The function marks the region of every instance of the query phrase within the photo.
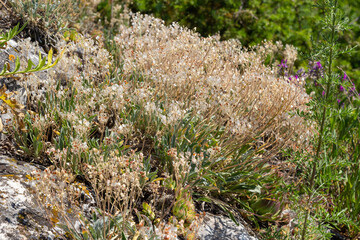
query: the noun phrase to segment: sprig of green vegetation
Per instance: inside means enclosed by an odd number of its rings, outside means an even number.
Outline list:
[[[46,63],[46,58],[42,58],[40,51],[39,54],[39,61],[37,65],[35,65],[29,58],[27,67],[23,70],[20,70],[20,60],[18,56],[16,57],[14,70],[10,71],[10,65],[7,63],[5,63],[3,68],[0,73],[0,76],[7,76],[17,74],[22,74],[46,70],[53,67],[57,64],[61,57],[64,52],[64,49],[53,63],[52,61],[53,53],[53,52],[52,48],[50,50],[47,57],[47,61]],[[0,35],[0,49],[3,49],[7,42],[13,38],[18,34],[25,28],[26,24],[25,24],[19,29],[20,24],[17,24],[14,28],[7,32]]]
[[[348,199],[348,195],[355,197],[356,189],[352,188],[350,190],[349,186],[358,186],[358,180],[350,177],[353,174],[357,174],[355,166],[358,164],[358,156],[356,156],[359,150],[356,144],[360,139],[358,132],[359,128],[358,107],[353,105],[354,100],[359,97],[354,85],[352,87],[345,73],[343,79],[334,69],[334,63],[340,54],[347,53],[352,49],[341,50],[338,43],[339,37],[348,27],[346,18],[344,18],[340,11],[337,0],[324,0],[317,6],[325,11],[325,15],[322,25],[324,30],[322,37],[321,43],[315,47],[315,51],[311,55],[311,60],[318,60],[320,65],[320,61],[325,63],[325,70],[323,76],[316,79],[315,84],[308,82],[308,91],[314,94],[313,100],[309,103],[311,110],[308,119],[316,122],[320,126],[318,130],[319,134],[314,140],[314,154],[309,156],[312,160],[311,165],[308,194],[306,205],[306,212],[301,237],[302,240],[306,238],[308,225],[308,221],[311,210],[310,202],[312,201],[314,192],[315,192],[334,202],[341,205],[343,207],[331,209],[333,217],[329,218],[324,212],[314,209],[315,213],[320,215],[324,222],[336,225],[341,222],[347,225],[351,235],[356,234],[357,230],[356,225],[359,221],[357,213],[353,214],[353,209],[359,208],[354,202]],[[342,217],[346,211],[351,220]],[[341,203],[346,201],[346,205]]]
[[[39,61],[37,65],[35,65],[29,58],[27,67],[23,70],[20,70],[20,60],[18,56],[16,57],[15,64],[15,68],[11,71],[8,64],[4,64],[4,66],[1,72],[0,71],[0,76],[7,76],[17,74],[22,74],[29,73],[46,70],[53,67],[57,64],[61,57],[61,56],[64,52],[64,50],[60,53],[60,57],[59,55],[54,62],[52,62],[53,52],[52,48],[48,53],[47,60],[46,62],[46,58],[42,58],[40,51],[39,54]]]
[[[4,47],[8,41],[15,37],[18,34],[25,28],[26,24],[24,24],[19,30],[20,23],[19,23],[12,29],[6,33],[0,34],[0,49],[4,49]]]

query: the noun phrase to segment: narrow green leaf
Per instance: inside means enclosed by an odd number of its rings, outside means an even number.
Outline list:
[[[40,57],[39,62],[39,64],[37,65],[35,69],[32,70],[37,71],[43,70],[42,69],[42,68],[45,64],[46,63],[46,59],[45,58],[41,59]]]
[[[19,33],[26,27],[27,23],[26,23],[17,31],[16,35]]]
[[[53,64],[49,65],[48,68],[50,68],[56,65],[61,58],[65,51],[65,49],[63,49],[60,54],[56,59]]]
[[[20,60],[18,56],[17,55],[15,62],[15,67],[13,71],[14,74],[19,70],[20,66]]]
[[[232,213],[230,213],[232,212],[228,210],[228,208],[221,204],[216,204],[225,211],[233,222],[237,225],[239,225],[239,224]]]
[[[210,199],[206,197],[202,197],[195,200],[198,201],[211,203],[212,202],[211,199]]]
[[[210,177],[206,175],[204,175],[203,178],[210,182],[212,185],[217,186],[216,183],[216,181],[215,181]]]

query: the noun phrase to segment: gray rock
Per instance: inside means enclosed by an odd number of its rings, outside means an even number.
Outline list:
[[[51,231],[52,225],[47,219],[45,210],[37,204],[36,200],[32,193],[31,188],[26,182],[26,174],[37,169],[37,168],[28,163],[9,158],[4,156],[0,156],[0,239],[5,240],[9,239],[13,240],[34,239],[55,239],[55,234]]]
[[[250,235],[243,225],[239,224],[238,227],[230,218],[223,216],[218,216],[206,213],[208,214],[204,218],[202,225],[200,227],[198,234],[198,238],[201,240],[256,240],[258,239]]]
[[[67,238],[62,236],[64,232],[57,226],[54,228],[45,209],[37,200],[36,194],[34,193],[33,182],[28,180],[27,175],[34,171],[41,171],[40,166],[38,167],[26,162],[20,161],[1,155],[0,156],[0,240],[16,240],[31,239],[62,240]],[[94,210],[95,201],[92,195],[88,196],[84,196],[84,200],[81,204],[79,211],[88,218]],[[74,226],[81,226],[77,216],[67,213],[67,220]],[[65,224],[64,219],[59,216],[59,224]]]

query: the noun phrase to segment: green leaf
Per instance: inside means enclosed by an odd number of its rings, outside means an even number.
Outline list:
[[[33,62],[29,59],[28,60],[28,64],[25,70],[23,71],[28,72],[32,67],[33,66],[34,66]]]
[[[127,240],[126,236],[125,236],[124,232],[122,232],[121,237],[122,240]]]
[[[213,186],[217,187],[216,182],[217,181],[215,181],[209,176],[208,175],[204,175],[203,178],[210,182]]]
[[[221,209],[227,213],[230,218],[235,224],[239,226],[239,224],[237,220],[235,218],[232,212],[228,210],[228,208],[221,204],[217,204]]]
[[[3,76],[7,70],[7,67],[5,63],[3,69],[0,73],[0,76]]]
[[[45,58],[41,58],[41,54],[39,50],[39,62],[36,68],[37,71],[40,71],[43,66],[45,65],[46,61],[46,59]]]
[[[2,47],[10,40],[23,30],[27,24],[26,22],[19,30],[19,27],[20,23],[19,23],[12,29],[6,33],[1,34],[0,37],[0,48],[4,48]]]
[[[243,183],[241,183],[230,187],[225,190],[221,191],[225,193],[226,192],[243,192],[245,190],[252,190],[256,189],[257,186],[255,185],[251,185]]]
[[[33,68],[34,64],[29,58],[28,63],[28,64],[25,70],[19,71],[20,67],[20,60],[17,56],[15,64],[15,69],[11,72],[7,72],[7,65],[5,64],[3,69],[0,73],[0,76],[5,76],[17,74],[21,74],[35,72],[49,69],[49,68],[53,67],[57,64],[64,52],[64,50],[62,50],[62,51],[55,61],[52,64],[51,62],[53,54],[53,50],[51,48],[47,59],[48,61],[46,65],[45,66],[46,60],[46,58],[42,58],[40,51],[39,54],[39,61],[38,65]]]
[[[53,49],[51,48],[48,53],[47,66],[51,66],[50,65],[52,61]]]

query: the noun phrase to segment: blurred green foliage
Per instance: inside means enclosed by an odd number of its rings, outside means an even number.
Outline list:
[[[260,43],[263,39],[274,40],[281,40],[287,43],[291,42],[295,45],[300,46],[310,47],[310,37],[312,24],[317,16],[317,12],[310,7],[313,1],[305,0],[294,1],[290,0],[263,0],[247,1],[229,0],[223,1],[201,0],[178,0],[174,1],[162,0],[134,0],[132,5],[130,6],[133,11],[139,11],[143,13],[152,14],[156,17],[164,19],[167,24],[176,21],[189,28],[195,28],[201,35],[206,36],[220,33],[222,39],[237,38],[246,46]]]
[[[309,53],[312,47],[311,37],[315,40],[319,39],[319,35],[322,28],[321,22],[322,10],[315,7],[316,1],[310,0],[225,0],[221,1],[207,0],[133,0],[129,7],[134,12],[140,12],[153,15],[164,20],[167,25],[175,21],[191,29],[195,28],[202,36],[206,36],[220,34],[222,40],[233,38],[239,39],[244,46],[249,46],[261,43],[265,39],[273,41],[281,41],[285,44],[291,44],[295,46],[303,53]],[[345,32],[339,39],[339,43],[344,46],[354,46],[359,44],[360,40],[360,1],[355,1],[345,0],[340,2],[340,6],[345,16],[349,18],[352,26],[352,31]],[[352,56],[346,56],[334,64],[347,72],[350,78],[359,84],[360,74],[360,53],[357,49]],[[109,0],[103,0],[99,5],[98,10],[102,11],[104,17],[109,18],[111,9]],[[296,64],[297,67],[305,67],[309,59],[301,58]],[[124,4],[123,0],[115,0],[113,4]]]

